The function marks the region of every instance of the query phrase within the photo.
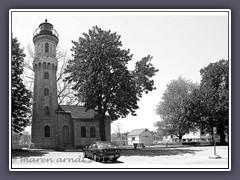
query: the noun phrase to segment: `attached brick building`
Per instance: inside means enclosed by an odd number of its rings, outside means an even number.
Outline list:
[[[36,147],[43,148],[71,148],[83,146],[95,140],[100,140],[99,125],[98,120],[94,119],[95,111],[91,110],[85,111],[85,107],[79,106],[59,105],[57,95],[57,84],[56,75],[58,63],[56,56],[56,49],[59,39],[58,35],[52,24],[48,23],[46,19],[45,22],[40,24],[38,29],[33,33],[33,40],[35,48],[35,55],[33,65],[35,75],[34,84],[33,116],[32,125],[32,141]],[[111,133],[110,131],[111,127],[111,120],[105,122],[106,140],[110,141]]]

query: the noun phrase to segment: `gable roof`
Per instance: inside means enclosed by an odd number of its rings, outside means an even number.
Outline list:
[[[72,118],[75,119],[93,119],[96,113],[94,110],[90,109],[87,111],[86,112],[86,108],[82,106],[65,105],[64,105],[60,105],[60,106],[59,110],[63,110],[62,111],[70,113]]]
[[[129,136],[130,135],[131,136],[135,135],[139,135],[143,132],[147,130],[148,131],[150,131],[146,128],[143,128],[139,129],[135,129],[131,131],[128,135]]]

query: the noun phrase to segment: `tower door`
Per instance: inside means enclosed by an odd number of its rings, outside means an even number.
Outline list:
[[[69,144],[69,127],[68,126],[64,126],[63,129],[63,145],[66,146]]]

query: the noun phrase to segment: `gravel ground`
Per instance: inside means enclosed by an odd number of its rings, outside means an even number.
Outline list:
[[[147,170],[149,169],[164,170],[168,169],[173,170],[183,169],[188,170],[197,170],[195,168],[202,170],[225,170],[225,171],[230,169],[229,164],[228,146],[217,146],[216,152],[221,158],[217,159],[213,159],[214,153],[214,146],[204,146],[202,147],[186,147],[178,148],[148,147],[144,149],[128,149],[122,150],[121,156],[117,162],[113,163],[109,162],[105,163],[99,162],[95,162],[92,160],[87,158],[83,158],[82,152],[75,150],[65,152],[45,150],[17,151],[12,152],[12,164],[10,164],[10,169],[14,170],[18,170],[18,168],[25,169],[34,168],[38,169],[47,168],[63,168],[70,169],[79,168],[75,170],[86,170],[90,168],[98,168],[96,169],[90,169],[93,170],[116,169],[123,170],[133,170],[129,168],[133,168],[139,170],[138,168],[143,168]],[[123,169],[128,168],[130,169]]]

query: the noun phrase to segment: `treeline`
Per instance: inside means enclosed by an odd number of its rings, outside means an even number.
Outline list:
[[[226,136],[228,135],[229,123],[229,64],[228,60],[220,60],[219,62],[211,63],[206,67],[205,67],[200,70],[201,80],[200,84],[195,83],[180,76],[178,79],[172,81],[168,84],[161,100],[157,106],[156,113],[161,116],[161,121],[156,122],[155,125],[163,135],[174,135],[178,137],[180,141],[185,134],[199,130],[205,133],[213,134],[213,127],[217,127],[217,132],[220,137],[220,143],[225,145]]]

